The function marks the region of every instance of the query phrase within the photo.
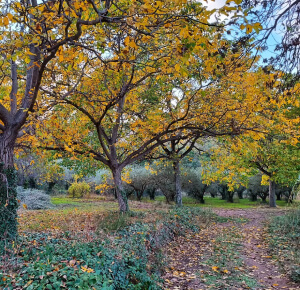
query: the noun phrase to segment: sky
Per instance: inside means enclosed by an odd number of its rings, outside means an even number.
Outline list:
[[[267,42],[268,48],[267,50],[261,53],[262,59],[271,57],[276,55],[276,53],[274,51],[276,45],[281,39],[281,33],[277,30],[278,31],[274,31],[270,36]],[[209,8],[209,9],[220,8],[226,4],[226,0],[216,0],[214,1],[210,0],[204,1],[206,0],[200,0],[203,4]],[[224,18],[222,19],[225,19],[225,15]]]

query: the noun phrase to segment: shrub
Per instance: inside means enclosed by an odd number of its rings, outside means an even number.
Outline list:
[[[48,209],[53,208],[54,206],[51,201],[50,196],[43,191],[42,190],[32,189],[25,189],[22,187],[17,187],[17,199],[20,200],[21,207],[24,205],[27,209],[31,210]]]
[[[80,198],[89,196],[90,190],[90,186],[88,183],[84,182],[75,182],[69,187],[68,192],[69,196],[73,197],[74,198]]]

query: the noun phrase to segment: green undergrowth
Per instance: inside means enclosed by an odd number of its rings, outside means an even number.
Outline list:
[[[269,225],[268,230],[268,239],[269,243],[273,256],[278,262],[282,270],[289,275],[292,280],[296,282],[300,283],[300,207],[299,209],[294,210],[283,216],[273,218]]]
[[[215,217],[211,212],[202,209],[186,208],[176,208],[166,212],[160,212],[162,218],[153,223],[146,223],[138,222],[129,226],[119,227],[111,226],[110,230],[118,230],[102,241],[96,234],[92,242],[81,242],[75,239],[71,239],[67,234],[63,234],[59,237],[52,236],[48,233],[28,233],[21,236],[18,241],[1,256],[0,263],[6,267],[0,266],[0,289],[7,289],[161,289],[160,271],[163,266],[162,263],[161,248],[176,236],[182,235],[191,230],[198,230],[200,225],[206,224]],[[118,218],[115,213],[110,213],[111,224]],[[101,225],[109,231],[108,220]]]
[[[243,238],[240,234],[240,229],[235,226],[223,228],[222,232],[216,239],[212,241],[213,245],[212,256],[204,262],[208,269],[199,274],[200,278],[207,285],[212,289],[222,289],[226,290],[237,289],[257,289],[258,285],[257,281],[246,272],[244,267],[244,263],[240,253]]]

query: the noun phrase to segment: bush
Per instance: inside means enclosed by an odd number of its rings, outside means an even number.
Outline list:
[[[78,182],[74,183],[69,187],[68,192],[69,196],[74,197],[72,198],[77,198],[88,197],[90,192],[90,186],[88,183],[84,182],[82,182],[76,183]]]
[[[53,208],[54,206],[51,201],[50,196],[43,191],[42,190],[32,189],[25,189],[22,187],[17,187],[17,199],[20,200],[21,207],[25,207],[30,210],[34,210],[47,209]]]

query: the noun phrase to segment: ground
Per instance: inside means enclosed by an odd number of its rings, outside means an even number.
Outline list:
[[[164,276],[165,284],[164,282],[165,289],[282,289],[300,289],[299,284],[292,283],[285,275],[281,274],[268,250],[268,246],[266,243],[266,236],[265,227],[270,217],[284,214],[284,210],[260,208],[256,209],[218,209],[212,210],[224,219],[205,228],[198,233],[178,238],[170,244],[167,253],[169,260],[169,265]]]
[[[164,251],[165,260],[163,278],[163,289],[226,289],[230,290],[241,289],[300,289],[300,286],[290,281],[277,267],[277,262],[270,252],[267,237],[266,226],[271,217],[285,214],[290,208],[281,203],[279,208],[271,209],[266,206],[244,200],[240,203],[227,203],[218,199],[207,199],[208,211],[212,211],[217,215],[213,222],[209,221],[205,224],[201,224],[198,232],[189,232],[184,236],[179,236],[166,247]],[[55,236],[63,232],[73,233],[84,242],[93,240],[95,232],[107,214],[118,210],[117,204],[114,200],[96,196],[86,199],[52,198],[52,202],[56,205],[56,209],[35,211],[21,209],[19,221],[21,233],[30,231],[37,232],[43,231],[50,232]],[[144,222],[151,222],[158,218],[160,211],[166,211],[172,207],[160,200],[153,203],[149,201],[143,202],[129,201],[130,208],[135,212],[142,212],[146,215],[133,215],[128,222],[133,223],[138,220]],[[183,201],[188,205],[194,207],[203,206],[188,198]],[[119,225],[115,225],[117,231]]]

